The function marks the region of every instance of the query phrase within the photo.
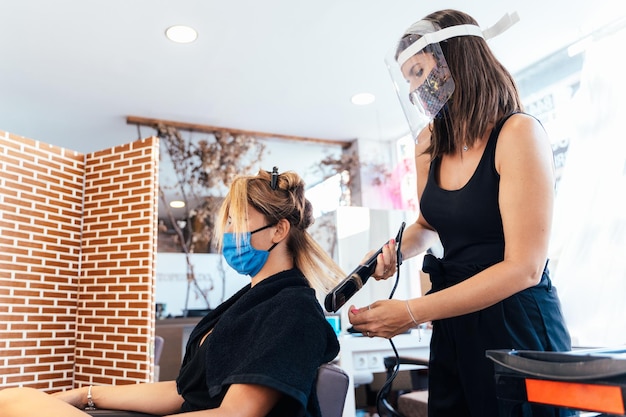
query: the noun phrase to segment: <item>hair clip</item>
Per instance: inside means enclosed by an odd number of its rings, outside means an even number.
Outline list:
[[[276,190],[277,189],[278,177],[278,168],[275,166],[274,165],[271,175],[271,186],[272,190]]]

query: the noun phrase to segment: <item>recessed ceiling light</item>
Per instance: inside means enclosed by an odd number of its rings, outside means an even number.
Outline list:
[[[170,207],[175,208],[182,208],[186,205],[184,201],[178,200],[174,200],[169,203]]]
[[[351,101],[353,104],[358,105],[367,105],[372,103],[375,101],[375,97],[373,94],[369,93],[359,93],[352,96]]]
[[[181,43],[190,43],[196,40],[198,35],[195,29],[188,26],[180,25],[175,25],[166,29],[165,33],[168,39],[174,42]]]

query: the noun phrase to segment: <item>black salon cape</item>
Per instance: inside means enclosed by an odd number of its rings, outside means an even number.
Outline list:
[[[328,324],[314,291],[299,270],[293,269],[269,277],[253,287],[247,285],[201,320],[191,334],[187,346],[185,356],[177,381],[177,389],[185,401],[180,412],[218,408],[230,384],[258,384],[273,388],[284,394],[279,403],[267,416],[320,416],[315,389],[317,369],[321,364],[334,360],[339,351],[339,345],[332,327]],[[210,329],[214,329],[201,346],[201,339]]]

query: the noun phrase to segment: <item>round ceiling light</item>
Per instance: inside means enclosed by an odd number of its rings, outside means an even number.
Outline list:
[[[186,206],[185,202],[180,200],[174,200],[169,203],[170,207],[175,208],[182,208]]]
[[[375,101],[375,97],[373,94],[369,93],[359,93],[352,96],[351,101],[353,104],[358,105],[367,105],[372,103]]]
[[[188,26],[180,25],[175,25],[166,29],[165,33],[168,39],[174,42],[179,43],[190,43],[196,40],[198,35],[195,29]]]

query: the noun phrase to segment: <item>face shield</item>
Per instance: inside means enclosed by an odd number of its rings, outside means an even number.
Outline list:
[[[453,26],[441,29],[433,22],[422,20],[415,23],[407,30],[397,45],[385,56],[385,62],[413,136],[415,139],[424,126],[437,117],[441,117],[446,104],[454,92],[455,84],[439,43],[452,37],[465,36],[475,36],[488,39],[502,32],[520,19],[516,15],[507,15],[491,28],[483,31],[478,26],[469,24]]]

